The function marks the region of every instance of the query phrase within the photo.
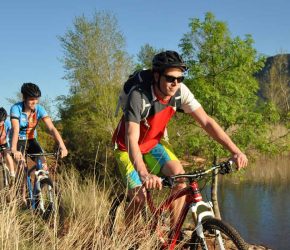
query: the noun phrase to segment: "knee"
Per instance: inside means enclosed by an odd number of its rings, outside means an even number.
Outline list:
[[[172,175],[184,174],[185,172],[182,165],[179,163],[180,164],[176,164],[175,168],[172,168],[171,172],[172,172],[171,176]]]
[[[185,172],[182,165],[181,165],[180,161],[176,160],[172,161],[169,161],[164,165],[162,169],[162,173],[167,176],[178,175],[176,174],[181,174],[185,173]]]
[[[174,189],[176,190],[179,190],[185,188],[186,186],[185,180],[183,179],[181,179],[179,180],[175,183]],[[181,165],[177,168],[175,170],[173,174],[173,175],[184,174],[185,172],[181,164],[179,164]]]

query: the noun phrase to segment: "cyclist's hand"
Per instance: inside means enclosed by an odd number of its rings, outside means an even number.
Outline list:
[[[242,168],[246,167],[248,165],[248,161],[247,157],[244,153],[240,152],[241,153],[234,154],[232,158],[236,164],[237,165],[237,169],[240,170]]]
[[[147,174],[147,175],[143,177],[142,175],[141,178],[142,182],[146,189],[157,189],[161,190],[162,188],[162,182],[161,178],[155,175],[151,174]]]
[[[23,160],[23,157],[21,152],[19,151],[11,151],[12,154],[14,159],[17,161],[19,161]]]
[[[63,158],[67,156],[68,154],[68,152],[65,146],[61,146],[60,149],[60,157]]]

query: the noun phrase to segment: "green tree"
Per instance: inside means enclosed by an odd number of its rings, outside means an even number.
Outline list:
[[[163,49],[157,49],[147,43],[143,46],[141,48],[138,54],[137,55],[138,63],[137,61],[136,69],[143,69],[143,68],[147,69],[151,68],[152,64],[152,60],[155,54],[159,53],[165,50]]]
[[[132,64],[131,59],[125,50],[125,40],[118,27],[117,21],[113,15],[104,12],[95,14],[91,21],[83,16],[75,19],[73,28],[68,30],[65,35],[59,38],[64,51],[63,63],[66,70],[65,78],[71,83],[70,94],[59,98],[61,102],[60,109],[64,136],[68,144],[73,162],[81,168],[88,168],[94,165],[96,154],[100,144],[104,147],[103,152],[99,151],[99,155],[104,156],[107,145],[111,145],[111,139],[114,129],[117,125],[118,120],[114,115],[119,91],[122,84],[129,73]]]
[[[253,47],[253,40],[250,35],[246,35],[244,39],[238,37],[232,38],[228,29],[226,23],[216,20],[212,13],[206,13],[204,21],[197,19],[192,19],[189,24],[189,32],[184,35],[180,45],[183,55],[189,66],[189,70],[186,83],[201,103],[208,114],[216,120],[238,145],[243,150],[251,148],[266,148],[265,143],[266,139],[265,132],[266,127],[264,123],[262,114],[258,112],[256,107],[258,84],[253,74],[262,68],[265,59],[258,55],[256,51]],[[219,158],[228,156],[228,152],[198,129],[196,133],[186,137],[186,146],[194,152],[198,152],[209,159],[215,161]],[[212,197],[214,204],[216,215],[220,216],[218,208],[217,195],[217,176],[215,175],[212,184]]]

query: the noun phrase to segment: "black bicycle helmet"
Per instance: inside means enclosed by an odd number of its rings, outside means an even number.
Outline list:
[[[5,121],[7,117],[7,113],[5,109],[2,107],[0,109],[0,122],[3,121]]]
[[[41,92],[39,88],[36,84],[32,83],[24,83],[21,88],[21,93],[23,94],[24,98],[29,97],[33,97],[37,98],[41,97]]]
[[[152,61],[152,69],[159,72],[163,71],[167,68],[178,67],[178,68],[182,68],[183,71],[186,71],[187,69],[186,65],[183,60],[182,58],[177,52],[168,50],[169,51],[162,52],[158,54],[155,55]]]

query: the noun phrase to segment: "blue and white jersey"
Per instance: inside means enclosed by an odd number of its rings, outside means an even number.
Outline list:
[[[34,111],[33,110],[29,116],[25,113],[24,112],[24,102],[20,102],[15,104],[11,107],[10,114],[10,119],[17,119],[19,122],[20,131],[19,132],[19,138],[20,140],[33,139],[37,137],[36,127],[38,123],[38,121],[46,117],[48,117],[48,115],[46,111],[43,106],[37,104]]]

